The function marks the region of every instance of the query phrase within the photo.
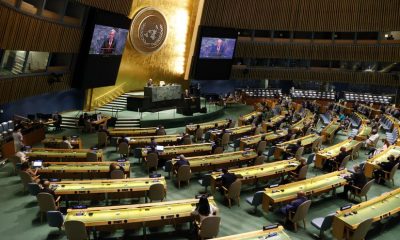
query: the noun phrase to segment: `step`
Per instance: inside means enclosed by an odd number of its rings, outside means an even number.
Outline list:
[[[119,126],[125,126],[138,125],[139,124],[140,126],[140,123],[118,123],[118,122],[114,125]]]
[[[61,124],[62,129],[63,128],[67,128],[74,129],[77,127],[74,125],[67,125]]]
[[[102,110],[114,111],[119,110],[117,111],[125,110],[125,108],[118,107],[104,106],[102,107],[96,108],[97,111]]]
[[[68,124],[66,123],[72,124],[74,124],[78,121],[74,119],[73,120],[71,119],[72,120],[68,119],[63,119],[62,122],[64,124]]]
[[[111,102],[112,103],[118,103],[123,104],[127,104],[126,98],[125,100],[121,99],[117,99]]]
[[[122,119],[118,118],[117,121],[118,122],[140,122],[140,119]]]
[[[120,108],[124,108],[127,106],[123,104],[113,103],[108,103],[110,104],[106,104],[100,107],[111,107]]]

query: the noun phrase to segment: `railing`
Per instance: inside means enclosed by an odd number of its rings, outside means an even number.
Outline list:
[[[115,87],[115,88],[101,95],[93,100],[91,108],[94,108],[102,106],[108,103],[113,101],[116,98],[125,93],[124,87],[125,83],[124,83],[120,85]]]

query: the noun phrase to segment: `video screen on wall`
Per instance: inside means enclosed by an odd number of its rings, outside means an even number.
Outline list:
[[[200,54],[199,58],[202,59],[232,59],[234,54],[236,39],[230,38],[224,38],[206,37],[201,38]]]
[[[89,54],[96,55],[122,55],[124,50],[127,38],[128,33],[127,29],[118,28],[109,26],[99,25],[96,24],[93,31],[93,36],[91,40],[90,51],[89,49]]]

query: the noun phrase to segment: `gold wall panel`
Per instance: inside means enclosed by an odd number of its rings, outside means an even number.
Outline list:
[[[139,0],[133,2],[130,18],[133,18],[136,12],[145,7],[154,7],[163,13],[167,20],[168,26],[168,35],[166,41],[163,46],[159,51],[149,54],[143,54],[134,49],[128,40],[124,51],[117,79],[116,86],[126,83],[124,87],[125,91],[142,91],[150,77],[156,82],[163,81],[167,83],[177,83],[182,84],[184,88],[188,87],[188,81],[184,81],[184,74],[194,27],[195,20],[197,16],[198,0]],[[92,96],[93,99],[113,89],[113,87],[94,88]]]

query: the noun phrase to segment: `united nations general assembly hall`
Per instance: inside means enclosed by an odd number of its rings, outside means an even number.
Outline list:
[[[0,240],[187,240],[208,239],[231,240],[398,240],[400,232],[400,75],[400,0],[73,0],[0,0]]]

